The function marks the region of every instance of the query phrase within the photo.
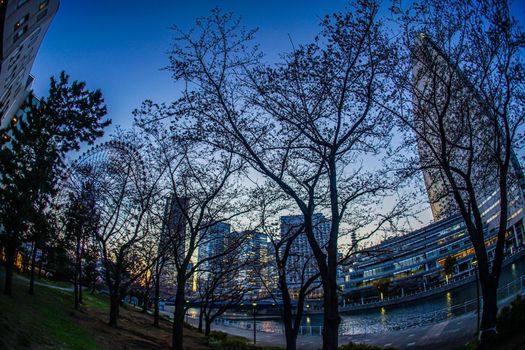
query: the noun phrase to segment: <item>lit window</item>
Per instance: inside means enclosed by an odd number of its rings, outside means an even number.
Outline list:
[[[39,10],[42,10],[43,9],[48,5],[49,1],[50,0],[45,0],[41,2],[39,6]]]
[[[28,28],[28,26],[27,25],[22,28],[16,31],[13,38],[13,42],[15,42],[27,32]]]
[[[27,22],[29,18],[29,14],[26,14],[25,16],[20,19],[20,20],[15,23],[14,29],[15,31],[20,28],[23,24]]]

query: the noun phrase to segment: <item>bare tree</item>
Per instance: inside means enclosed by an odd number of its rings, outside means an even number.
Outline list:
[[[169,67],[175,79],[185,81],[187,88],[182,98],[172,108],[180,110],[180,125],[217,147],[230,150],[244,159],[258,172],[274,182],[294,203],[304,218],[304,229],[320,272],[324,302],[323,349],[337,349],[339,322],[337,284],[338,249],[341,222],[354,216],[368,220],[368,224],[377,223],[375,214],[383,209],[378,204],[397,185],[388,173],[366,169],[364,164],[379,156],[390,140],[390,115],[376,107],[375,99],[391,99],[384,76],[388,70],[392,48],[381,31],[377,17],[379,6],[376,1],[360,1],[351,4],[348,12],[328,16],[323,20],[321,33],[311,45],[301,46],[285,57],[285,61],[275,68],[265,68],[260,61],[260,53],[251,44],[255,32],[245,30],[233,16],[214,9],[210,17],[198,19],[195,30],[186,33],[176,27],[177,39],[170,56],[171,62]],[[326,247],[316,240],[312,215],[322,209],[330,211],[331,229]]]
[[[238,181],[238,177],[244,165],[231,153],[198,141],[181,130],[167,130],[159,125],[157,111],[149,102],[145,102],[141,110],[136,111],[137,121],[151,137],[152,142],[156,143],[158,152],[162,155],[162,164],[167,170],[164,184],[164,188],[170,201],[171,211],[175,211],[173,228],[163,232],[169,245],[171,265],[176,275],[176,287],[173,329],[173,349],[183,349],[183,325],[187,284],[199,268],[229,253],[228,249],[212,252],[198,261],[193,261],[194,254],[205,245],[212,245],[225,238],[210,234],[212,228],[218,222],[228,222],[249,210],[246,206],[242,207],[240,203],[243,198],[242,189]]]
[[[65,213],[65,232],[66,238],[73,242],[74,270],[75,271],[73,280],[75,309],[79,309],[79,307],[82,302],[82,295],[83,267],[82,263],[84,256],[85,246],[89,240],[94,238],[97,222],[97,215],[95,209],[94,196],[93,189],[90,182],[86,182],[78,189],[80,193],[70,193],[69,203]]]
[[[202,270],[197,273],[197,288],[201,301],[199,320],[199,331],[202,332],[202,321],[204,321],[205,327],[204,332],[207,337],[211,330],[211,325],[215,319],[223,314],[227,311],[237,307],[242,303],[250,288],[242,277],[241,271],[248,262],[243,254],[242,248],[245,243],[245,238],[238,233],[233,238],[229,238],[224,247],[222,248],[227,254],[213,261],[213,264]]]
[[[96,195],[95,203],[99,220],[96,238],[101,252],[101,256],[104,267],[104,277],[110,296],[110,325],[116,328],[119,312],[119,305],[124,291],[145,273],[154,262],[150,261],[145,266],[142,260],[134,259],[134,248],[148,237],[147,218],[153,202],[158,199],[158,185],[163,172],[150,167],[147,176],[139,153],[127,144],[121,141],[112,141],[115,152],[109,153],[105,159],[100,159],[98,166],[91,169],[87,174],[92,181]]]
[[[513,217],[512,212],[523,203],[523,175],[514,151],[524,138],[520,132],[525,114],[523,97],[525,77],[521,57],[525,43],[523,32],[509,12],[507,1],[458,1],[436,0],[419,2],[408,8],[394,6],[404,32],[400,53],[404,54],[394,75],[398,80],[399,106],[384,106],[397,114],[405,132],[406,140],[420,160],[405,159],[406,164],[411,164],[411,170],[423,170],[434,214],[443,208],[439,203],[449,203],[448,207],[462,215],[477,258],[483,299],[483,309],[480,338],[482,347],[488,346],[486,340],[496,334],[497,290],[504,256],[505,236]],[[497,230],[496,242],[488,242],[486,225]],[[493,253],[487,252],[494,243]],[[486,211],[493,204],[493,208]]]
[[[299,252],[293,247],[299,235],[304,235],[304,224],[290,225],[284,228],[283,232],[271,224],[271,220],[276,217],[290,206],[289,200],[285,199],[282,193],[272,188],[271,183],[256,188],[254,196],[257,200],[257,212],[260,228],[270,242],[269,256],[267,264],[268,273],[260,275],[260,280],[269,296],[274,300],[276,306],[280,309],[285,332],[286,344],[286,349],[293,350],[297,348],[296,343],[303,317],[306,298],[315,290],[320,287],[319,279],[320,273],[306,274],[307,268],[317,267],[312,253]],[[298,300],[294,311],[293,299]]]

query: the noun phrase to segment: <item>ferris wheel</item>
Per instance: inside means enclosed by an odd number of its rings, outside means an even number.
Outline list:
[[[137,149],[130,143],[122,141],[112,140],[92,147],[77,158],[66,168],[61,177],[57,186],[58,190],[55,200],[56,204],[60,206],[68,201],[70,194],[78,193],[87,182],[94,184],[104,181],[108,182],[115,181],[116,178],[123,173],[132,173],[138,181],[143,181],[146,177],[144,164],[141,156]]]

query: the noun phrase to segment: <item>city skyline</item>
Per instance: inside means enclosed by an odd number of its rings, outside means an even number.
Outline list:
[[[525,160],[525,4],[496,0],[479,1],[423,0],[417,2],[357,0],[327,2],[211,0],[189,3],[161,0],[145,3],[117,1],[0,0],[1,35],[0,88],[0,278],[0,348],[13,349],[58,345],[70,349],[109,349],[125,347],[187,349],[284,347],[288,350],[387,349],[507,349],[510,342],[525,345],[525,337],[518,325],[525,322],[525,179],[520,162]]]

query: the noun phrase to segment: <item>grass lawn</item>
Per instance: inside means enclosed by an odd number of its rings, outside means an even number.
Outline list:
[[[28,295],[27,290],[27,284],[14,283],[13,297],[0,294],[0,349],[100,349],[92,334],[89,330],[84,329],[72,319],[73,313],[73,299],[71,293],[39,286],[35,286],[35,295]],[[107,302],[99,297],[86,295],[85,299],[86,307],[91,308],[107,308]]]
[[[121,308],[118,329],[112,328],[107,325],[109,309],[107,296],[98,294],[92,295],[88,292],[84,293],[84,303],[79,311],[74,310],[72,292],[54,289],[43,286],[35,285],[35,295],[29,295],[27,291],[28,285],[27,281],[15,279],[13,286],[13,296],[0,295],[0,350],[21,349],[98,349],[117,350],[169,349],[171,342],[171,323],[165,320],[161,320],[160,328],[152,327],[152,316],[135,310]],[[185,329],[184,339],[185,347],[189,349],[202,350],[212,349],[207,343],[207,338],[191,329]]]

